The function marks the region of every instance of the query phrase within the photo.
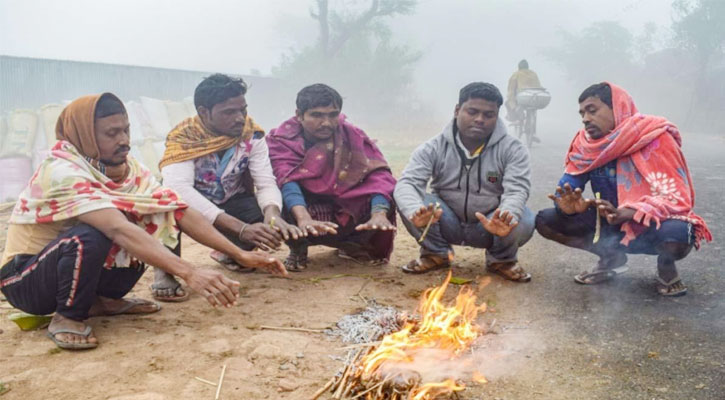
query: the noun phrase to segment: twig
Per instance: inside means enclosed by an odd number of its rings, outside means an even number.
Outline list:
[[[316,400],[333,385],[335,381],[335,377],[333,376],[327,383],[326,385],[313,394],[313,396],[308,400]]]
[[[217,383],[212,382],[199,377],[195,377],[193,378],[203,383],[213,386],[217,386]]]
[[[358,394],[354,397],[353,396],[351,400],[353,400],[359,398],[375,389],[376,389],[381,386],[385,383],[387,382],[387,380],[383,380],[370,388]]]
[[[222,370],[219,380],[215,397],[215,400],[218,400],[222,386],[224,378],[225,373],[227,366],[228,365],[224,364]]]
[[[323,333],[326,331],[322,329],[295,328],[297,327],[283,327],[269,326],[263,325],[258,328],[264,330],[269,330],[292,331],[304,332],[313,333]]]
[[[598,207],[595,207],[596,215],[595,232],[593,240],[594,245],[595,244],[599,241],[600,237],[601,229],[601,218],[599,214]],[[594,197],[598,200],[602,198],[600,192],[596,192]]]
[[[381,344],[381,341],[374,341],[376,342],[372,342],[364,343],[354,344],[342,347],[339,347],[338,350],[347,350],[362,347],[368,347],[375,346]]]
[[[336,389],[332,397],[334,399],[340,399],[341,393],[342,395],[343,390],[345,390],[345,382],[351,370],[354,363],[354,358],[352,362],[346,366],[345,370],[339,381]]]
[[[424,240],[428,232],[433,220],[435,217],[435,213],[440,207],[440,203],[436,202],[432,213],[421,236],[418,241],[418,243],[422,243]]]

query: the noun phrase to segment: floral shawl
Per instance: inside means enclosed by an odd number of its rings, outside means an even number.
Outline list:
[[[612,132],[599,139],[592,139],[585,130],[580,130],[570,145],[565,164],[566,173],[576,175],[589,172],[612,161],[617,160],[617,194],[619,207],[627,207],[636,210],[633,220],[623,223],[621,229],[625,234],[621,244],[626,245],[654,222],[658,228],[664,219],[677,219],[689,222],[694,226],[695,245],[698,249],[702,238],[711,242],[712,236],[704,220],[693,212],[695,193],[691,176],[681,149],[681,136],[676,126],[664,118],[640,114],[629,94],[618,86],[608,83],[612,91],[612,103],[615,121],[615,127]]]
[[[48,158],[43,161],[20,196],[11,215],[10,224],[38,224],[49,223],[71,219],[92,211],[110,208],[115,208],[123,212],[129,219],[167,247],[174,248],[178,242],[179,229],[176,220],[181,218],[183,211],[187,206],[172,190],[162,187],[149,170],[132,158],[128,157],[126,178],[118,183],[113,181],[96,168],[70,142],[60,140],[52,149]],[[108,268],[112,266],[125,267],[133,264],[134,260],[125,250],[114,244],[103,266]]]

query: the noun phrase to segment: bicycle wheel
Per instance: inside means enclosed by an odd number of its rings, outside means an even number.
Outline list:
[[[526,116],[524,126],[525,124],[526,140],[526,144],[528,148],[531,148],[534,141],[536,125],[536,110],[526,110]]]

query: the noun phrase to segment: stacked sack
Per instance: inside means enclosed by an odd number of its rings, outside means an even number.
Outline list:
[[[48,156],[48,151],[56,143],[55,128],[58,118],[68,101],[63,104],[54,103],[42,106],[37,111],[26,109],[14,109],[5,116],[0,116],[0,169],[4,177],[0,182],[0,203],[15,201],[40,163]],[[139,101],[129,101],[124,104],[128,113],[131,136],[131,155],[159,176],[158,164],[165,149],[165,140],[169,131],[184,119],[196,114],[191,98],[187,98],[182,101],[166,101],[142,96]]]
[[[0,203],[10,202],[16,200],[18,195],[24,188],[33,173],[32,159],[34,142],[38,127],[38,115],[32,110],[19,109],[10,112],[0,125],[0,171],[2,171],[3,177],[0,187]]]

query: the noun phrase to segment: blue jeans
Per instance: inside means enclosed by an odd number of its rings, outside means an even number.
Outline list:
[[[432,224],[421,246],[421,255],[429,254],[444,257],[453,252],[452,244],[486,249],[486,266],[495,263],[516,262],[518,249],[526,243],[533,235],[535,217],[530,209],[525,208],[518,225],[512,231],[509,235],[502,237],[494,235],[485,230],[479,221],[466,223],[461,221],[459,217],[437,196],[433,194],[426,194],[424,198],[424,204],[439,203],[443,211],[441,218],[437,223]],[[404,224],[411,235],[417,239],[421,236],[423,228],[418,230],[406,216],[401,215]],[[486,216],[491,219],[493,211]]]
[[[657,255],[662,253],[661,244],[676,243],[689,250],[693,245],[694,234],[691,224],[684,221],[671,219],[662,221],[659,230],[654,223],[626,246],[619,243],[625,235],[621,230],[621,225],[610,225],[603,220],[601,224],[600,240],[594,245],[593,241],[597,215],[595,210],[590,208],[584,213],[573,215],[566,215],[554,208],[540,210],[536,218],[536,227],[540,235],[548,239],[556,241],[567,246],[583,249],[602,257],[609,257],[616,253]],[[674,257],[678,259],[683,257]]]

